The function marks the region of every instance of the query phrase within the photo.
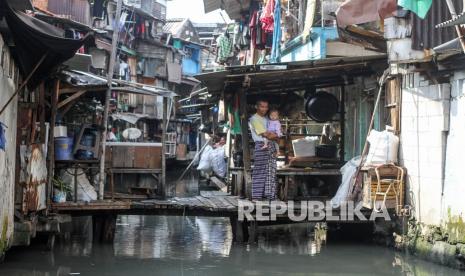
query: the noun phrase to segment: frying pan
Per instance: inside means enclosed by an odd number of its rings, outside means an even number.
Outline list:
[[[333,95],[325,91],[318,91],[307,99],[305,103],[305,109],[307,116],[316,121],[322,123],[331,120],[338,111],[339,105],[338,99]]]

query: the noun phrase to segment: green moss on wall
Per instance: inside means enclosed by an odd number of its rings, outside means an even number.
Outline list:
[[[453,216],[452,217],[450,207],[448,210],[448,219],[445,223],[444,227],[445,232],[448,234],[448,240],[449,242],[454,244],[459,243],[465,243],[465,222],[464,222],[462,217],[460,216]]]
[[[7,237],[8,225],[9,221],[7,216],[6,215],[3,219],[2,230],[1,229],[0,242],[0,256],[2,256],[6,250],[7,248]]]

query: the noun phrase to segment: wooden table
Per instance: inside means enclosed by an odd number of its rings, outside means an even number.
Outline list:
[[[279,196],[282,201],[287,201],[288,197],[289,179],[295,176],[340,176],[341,174],[339,169],[310,168],[301,168],[283,167],[277,169],[277,176],[280,177],[280,176],[284,177],[284,184],[279,189]],[[241,193],[244,189],[244,182],[243,175],[244,169],[241,167],[231,167],[230,171],[232,175],[233,193],[235,195],[241,195]]]

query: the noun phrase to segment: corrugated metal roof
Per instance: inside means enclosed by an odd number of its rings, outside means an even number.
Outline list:
[[[447,20],[451,20],[451,16],[447,6],[446,1],[433,1],[430,9],[424,20],[412,13],[411,12],[412,30],[412,48],[416,50],[430,49],[449,41],[457,37],[455,29],[452,27],[446,27],[439,29],[435,28],[435,26]],[[455,9],[461,11],[463,7],[462,0],[452,0]]]
[[[196,29],[191,21],[187,18],[185,19],[171,19],[167,20],[166,24],[164,25],[163,30],[166,33],[171,33],[174,38],[177,38],[187,42],[190,42],[196,44],[200,42],[198,34]]]
[[[163,32],[170,33],[174,36],[177,37],[178,37],[181,35],[182,29],[188,19],[168,19],[163,27]]]
[[[48,5],[48,10],[53,13],[60,16],[71,19],[73,20],[91,26],[90,5],[87,0],[49,0]]]
[[[248,11],[251,3],[251,0],[204,0],[204,7],[205,13],[206,13],[219,9],[224,9],[231,19],[239,20],[241,17],[241,12],[244,11]]]
[[[454,19],[449,20],[437,25],[436,24],[436,28],[440,28],[452,26],[458,25],[465,24],[465,12],[464,12],[460,14]]]

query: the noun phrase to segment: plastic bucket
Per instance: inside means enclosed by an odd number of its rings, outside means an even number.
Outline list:
[[[73,160],[73,153],[72,155],[73,147],[73,138],[69,137],[58,137],[54,139],[55,151],[55,159],[58,160]]]

